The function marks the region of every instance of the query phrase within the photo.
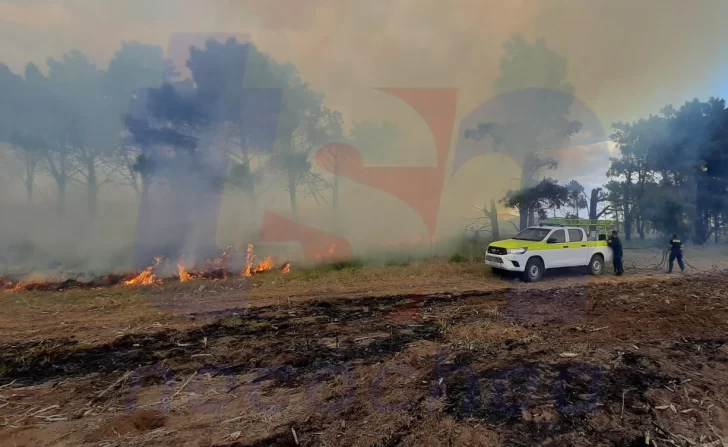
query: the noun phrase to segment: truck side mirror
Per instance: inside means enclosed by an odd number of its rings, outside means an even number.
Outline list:
[[[553,244],[557,243],[557,242],[556,238],[551,237],[553,238],[548,238],[547,241],[548,244]]]

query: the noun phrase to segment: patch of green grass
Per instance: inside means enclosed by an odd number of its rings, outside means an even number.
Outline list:
[[[259,331],[265,330],[270,328],[271,327],[271,323],[267,321],[253,321],[249,323],[249,327],[254,330]]]
[[[457,254],[452,255],[449,260],[450,263],[464,263],[468,261],[466,257],[459,253],[455,253]]]
[[[448,322],[443,319],[439,319],[436,324],[437,327],[440,332],[444,334],[445,333],[449,330],[451,326]]]

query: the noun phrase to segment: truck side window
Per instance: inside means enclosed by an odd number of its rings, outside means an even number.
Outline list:
[[[552,233],[550,237],[550,238],[554,238],[556,241],[556,243],[565,243],[566,241],[566,234],[565,232],[562,228],[561,230],[557,230]]]
[[[569,241],[572,242],[576,242],[583,241],[583,233],[581,230],[575,229],[570,229],[568,230],[569,236]]]

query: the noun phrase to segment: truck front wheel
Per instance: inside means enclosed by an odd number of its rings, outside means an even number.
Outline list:
[[[591,259],[588,268],[589,273],[593,275],[601,275],[604,270],[604,260],[601,254],[594,254]]]
[[[526,264],[525,270],[523,276],[524,281],[529,282],[535,282],[539,281],[542,277],[544,272],[544,267],[543,263],[540,259],[536,258],[530,258]]]

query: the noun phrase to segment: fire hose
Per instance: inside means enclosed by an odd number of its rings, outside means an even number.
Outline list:
[[[666,269],[668,265],[668,261],[669,255],[671,249],[672,248],[668,247],[663,249],[660,253],[656,254],[654,258],[661,256],[661,259],[659,263],[655,262],[642,266],[638,266],[636,261],[631,261],[630,265],[625,268],[626,270],[643,271],[662,271]],[[694,270],[699,270],[688,262],[685,256],[683,256],[683,263],[690,268]],[[638,248],[634,249],[629,249],[627,250],[648,249],[652,249],[650,248]]]

